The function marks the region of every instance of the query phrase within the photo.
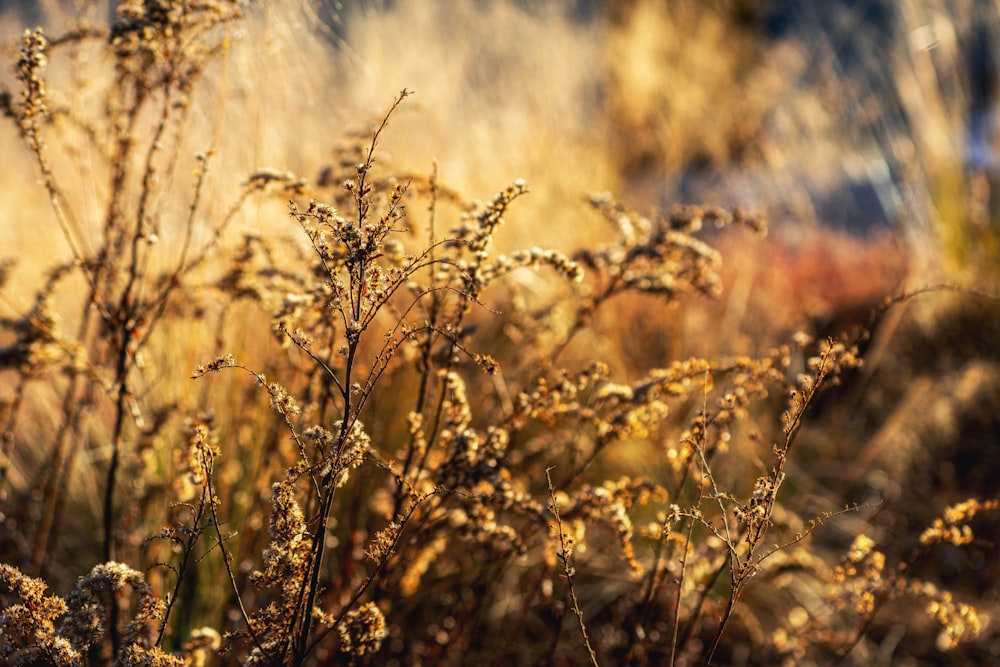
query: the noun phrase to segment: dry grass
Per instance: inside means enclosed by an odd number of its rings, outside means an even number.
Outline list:
[[[951,118],[953,51],[937,51],[936,79],[902,46],[891,66],[904,108],[914,99],[905,86],[936,88],[938,99],[907,138],[924,171],[904,203],[908,215],[936,211],[934,224],[864,236],[781,219],[771,229],[741,204],[823,217],[807,191],[819,182],[835,188],[837,165],[810,174],[810,184],[747,200],[743,188],[769,172],[777,183],[803,165],[804,146],[834,152],[850,133],[822,67],[801,62],[782,78],[773,64],[799,62],[802,35],[760,36],[761,14],[736,3],[616,3],[597,19],[555,7],[494,2],[448,10],[426,1],[370,12],[359,2],[325,25],[309,3],[124,2],[110,25],[101,6],[76,15],[87,19],[9,36],[15,75],[0,81],[9,159],[0,196],[0,236],[18,256],[0,275],[0,420],[4,432],[0,474],[0,657],[10,664],[798,664],[982,664],[998,657],[997,605],[995,465],[1000,337],[988,175],[967,175],[934,139]],[[690,193],[717,195],[722,206],[662,205]],[[960,35],[975,29],[976,18],[954,9],[950,25]],[[972,287],[913,288],[946,275]],[[911,31],[923,15],[910,9],[898,17]]]

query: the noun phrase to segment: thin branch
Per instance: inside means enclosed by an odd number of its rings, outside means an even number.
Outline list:
[[[560,515],[550,471],[555,467],[551,466],[546,469],[546,478],[551,501],[549,508],[555,518],[560,542],[560,552],[559,557],[563,565],[564,577],[567,583],[573,610],[578,620],[578,625],[592,665],[600,667],[594,650],[591,645],[585,623],[583,614],[580,608],[575,589],[574,580],[575,568],[571,565],[572,553],[572,538],[565,532]]]

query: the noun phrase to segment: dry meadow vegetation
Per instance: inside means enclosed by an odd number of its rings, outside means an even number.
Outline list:
[[[839,32],[761,34],[762,11],[745,2],[478,3],[246,3],[233,0],[126,0],[120,3],[52,2],[0,10],[5,68],[0,78],[0,432],[0,662],[13,665],[979,665],[1000,661],[997,475],[1000,471],[1000,311],[997,297],[1000,227],[989,169],[969,169],[953,145],[972,106],[960,50],[984,20],[961,3],[902,3],[893,16],[910,39],[879,41],[851,11],[833,15]],[[813,192],[840,188],[860,157],[904,163],[893,221],[865,234],[827,225]],[[859,52],[848,77],[834,66],[846,43]]]

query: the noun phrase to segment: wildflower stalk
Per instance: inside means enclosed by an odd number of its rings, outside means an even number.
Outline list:
[[[550,500],[549,508],[555,518],[560,544],[559,558],[563,567],[563,577],[566,581],[573,611],[577,618],[579,629],[591,663],[595,667],[599,665],[596,654],[590,642],[583,614],[577,598],[574,582],[575,569],[572,564],[572,557],[573,547],[569,537],[565,530],[560,516],[558,503],[554,486],[551,477],[552,465],[546,469],[546,477]]]
[[[737,518],[741,518],[746,524],[745,533],[746,549],[742,556],[728,533],[728,517],[724,510],[722,516],[728,534],[724,537],[712,528],[728,547],[730,554],[730,594],[713,639],[703,655],[706,664],[711,664],[736,604],[750,580],[758,572],[762,559],[755,554],[770,525],[772,511],[776,503],[778,491],[785,475],[784,470],[793,443],[799,432],[805,413],[814,400],[835,364],[845,363],[837,355],[842,355],[849,361],[853,360],[853,354],[829,338],[826,343],[813,375],[801,377],[801,391],[793,390],[790,410],[783,415],[784,443],[774,447],[776,461],[769,475],[758,479],[755,487],[754,494],[747,506],[737,507]],[[716,488],[715,495],[721,504],[721,496]]]
[[[319,582],[326,550],[326,532],[344,462],[342,458],[348,445],[360,408],[355,402],[355,364],[363,333],[374,313],[367,312],[363,302],[367,292],[370,271],[368,263],[374,261],[372,246],[364,246],[353,239],[344,239],[347,249],[346,266],[348,273],[348,301],[346,312],[342,310],[345,333],[346,356],[342,382],[339,383],[343,402],[343,415],[331,466],[321,483],[322,495],[316,528],[313,535],[309,562],[299,594],[298,616],[291,619],[289,636],[292,643],[290,660],[292,665],[301,665],[308,655],[314,620],[313,610],[319,590]],[[372,135],[365,161],[357,167],[357,177],[352,188],[356,209],[355,229],[347,234],[363,234],[370,216],[371,202],[371,187],[368,182],[368,175],[374,163],[374,157],[379,137],[388,124],[390,116],[410,92],[404,89],[397,97]],[[391,210],[385,215],[385,220],[392,220],[395,211]],[[358,396],[359,404],[364,397]]]

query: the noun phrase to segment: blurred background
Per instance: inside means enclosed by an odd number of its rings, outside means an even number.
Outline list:
[[[240,123],[241,133],[224,137],[225,174],[218,177],[223,192],[256,167],[270,166],[316,179],[337,143],[378,115],[402,87],[415,91],[384,146],[395,168],[428,173],[436,163],[441,179],[469,196],[486,197],[504,183],[523,177],[535,193],[523,206],[534,244],[581,245],[590,232],[567,203],[591,192],[609,190],[638,209],[702,202],[744,208],[766,216],[790,259],[806,234],[848,234],[844,257],[826,247],[834,274],[861,271],[851,263],[867,252],[891,264],[888,276],[872,276],[874,292],[900,283],[896,254],[901,244],[918,283],[946,280],[995,284],[998,249],[996,127],[999,8],[991,1],[877,0],[816,2],[779,0],[552,2],[477,1],[464,3],[286,0],[248,5],[249,20],[238,29],[225,76],[205,87],[225,85],[227,121]],[[114,16],[111,3],[6,1],[3,6],[0,35],[10,59],[23,26],[42,24],[54,35],[77,22],[95,24]],[[10,173],[0,203],[6,214],[26,203],[13,200],[36,180],[33,173]],[[9,246],[40,242],[41,230],[7,222],[0,233]],[[211,125],[220,93],[204,90],[201,122]],[[24,151],[11,127],[0,128],[5,155]],[[86,90],[66,104],[87,105]]]
[[[278,164],[311,177],[350,122],[376,115],[403,86],[418,93],[392,148],[394,158],[409,169],[426,169],[437,159],[442,177],[467,192],[488,192],[510,178],[525,178],[532,187],[557,197],[607,188],[640,207],[699,201],[739,205],[768,214],[774,225],[800,228],[819,224],[865,237],[890,229],[914,245],[933,244],[946,250],[950,270],[969,276],[996,257],[994,201],[998,7],[991,0],[841,0],[821,3],[787,0],[504,2],[381,2],[369,0],[287,0],[249,5],[250,20],[235,39],[229,112],[253,120],[253,135],[241,137],[241,165]],[[56,33],[77,21],[95,23],[113,16],[113,7],[55,0],[32,2],[5,1],[1,37],[9,45],[25,26],[44,25]],[[15,151],[18,143],[7,133],[2,138]]]

